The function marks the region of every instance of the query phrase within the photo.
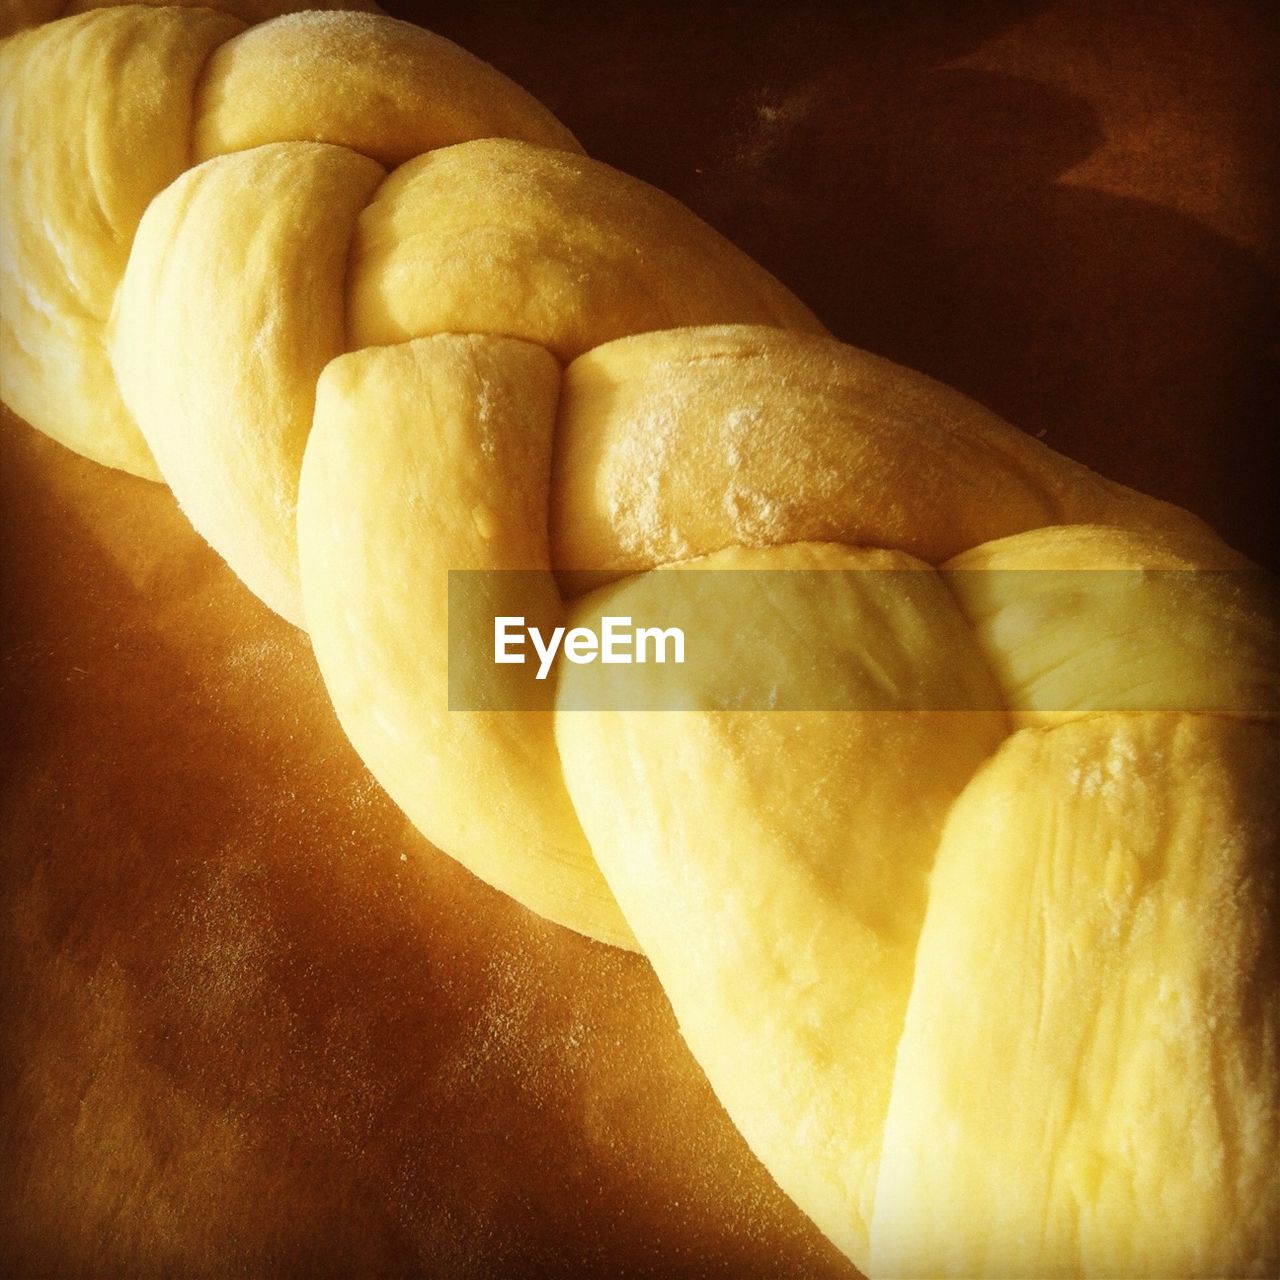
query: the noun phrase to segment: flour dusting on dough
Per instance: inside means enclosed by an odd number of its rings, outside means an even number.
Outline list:
[[[650,409],[629,434],[627,447],[620,463],[609,474],[606,501],[609,518],[624,552],[654,564],[685,557],[689,552],[688,543],[672,525],[663,490],[673,455],[679,426],[679,414],[671,397],[655,397]]]

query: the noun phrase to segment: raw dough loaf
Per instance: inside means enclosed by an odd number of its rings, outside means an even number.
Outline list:
[[[1280,1266],[1280,1018],[1276,929],[1277,626],[1275,588],[1189,514],[1096,477],[932,381],[835,342],[782,286],[669,197],[591,160],[537,102],[448,42],[376,15],[305,13],[246,28],[284,5],[102,9],[13,34],[0,49],[3,395],[35,425],[91,458],[168,481],[195,525],[267,604],[308,629],[341,723],[375,775],[429,838],[527,905],[596,938],[645,949],[718,1096],[775,1178],[861,1268],[878,1275],[1273,1275]],[[582,709],[586,669],[569,666],[520,712],[453,712],[448,704],[448,571],[495,569],[490,607],[552,627],[669,603],[693,574],[750,570],[758,633],[723,611],[691,607],[690,624],[728,660],[643,673],[686,710]],[[840,692],[861,710],[724,710],[780,694],[814,706]],[[29,0],[5,12],[9,30],[53,18],[55,7]]]

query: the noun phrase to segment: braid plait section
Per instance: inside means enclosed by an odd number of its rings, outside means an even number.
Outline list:
[[[5,11],[0,60],[0,346],[5,402],[39,429],[93,460],[168,483],[193,525],[263,602],[308,632],[340,723],[373,774],[429,840],[532,909],[599,940],[643,949],[667,992],[687,1041],[734,1121],[783,1189],[869,1275],[1268,1275],[1280,1268],[1280,1028],[1276,850],[1280,661],[1275,587],[1191,514],[1103,479],[926,377],[839,342],[776,280],[671,197],[594,160],[537,100],[449,41],[375,12],[284,12],[286,5],[59,7],[23,0]],[[536,687],[495,665],[474,667],[474,702],[520,710],[450,710],[450,572],[481,570],[486,616],[519,615],[544,631],[674,611],[722,662],[652,670],[654,709],[625,709],[622,674],[565,665]],[[707,570],[740,575],[739,609],[690,588]]]

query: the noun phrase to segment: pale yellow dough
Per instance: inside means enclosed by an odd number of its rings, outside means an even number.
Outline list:
[[[562,622],[562,608],[549,567],[544,514],[559,380],[558,364],[541,348],[509,339],[442,336],[343,356],[324,371],[303,472],[299,514],[299,540],[307,621],[318,661],[342,725],[371,770],[419,829],[490,883],[546,916],[605,941],[630,946],[631,934],[591,855],[561,779],[552,732],[552,684],[541,685],[543,706],[519,712],[453,712],[448,709],[448,573],[450,569],[540,570],[516,579],[496,579],[493,612],[524,615],[547,630]],[[489,667],[495,682],[518,672],[515,667]]]
[[[297,484],[320,370],[344,348],[344,284],[351,227],[384,172],[375,162],[343,147],[299,143],[271,145],[207,162],[184,175],[153,202],[139,231],[119,299],[112,340],[114,365],[124,397],[189,519],[260,598],[293,623],[302,623],[295,531]]]
[[[830,1238],[871,1276],[1268,1276],[1280,1273],[1280,1043],[1276,815],[1280,637],[1276,587],[1190,514],[1095,476],[932,380],[836,342],[784,287],[669,196],[581,155],[570,133],[527,94],[449,42],[377,15],[308,13],[243,28],[293,7],[281,0],[232,0],[220,7],[111,7],[19,32],[0,46],[0,365],[6,402],[87,457],[168,481],[191,521],[265,603],[307,629],[339,719],[372,772],[421,831],[490,884],[584,935],[647,952],[710,1084],[767,1168]],[[558,685],[479,660],[451,674],[489,710],[450,709],[450,570],[523,571],[484,579],[487,614],[519,615],[543,630],[632,613],[679,619],[704,656],[681,667],[558,667]],[[686,588],[715,571],[753,570],[732,610]],[[53,18],[57,5],[7,0],[0,33]]]
[[[188,166],[194,86],[205,59],[214,48],[243,29],[238,20],[209,10],[120,8],[26,31],[0,44],[0,365],[5,403],[45,433],[94,460],[154,479],[160,476],[147,445],[121,399],[107,353],[106,327],[139,221],[152,200]],[[50,101],[58,102],[58,128],[49,128]]]
[[[343,146],[300,142],[271,144],[211,159],[184,174],[152,202],[136,238],[116,305],[111,355],[122,394],[191,522],[269,606],[300,625],[295,519],[296,485],[319,370],[342,350],[394,343],[406,337],[459,330],[521,335],[570,354],[600,338],[666,321],[674,308],[729,317],[737,314],[816,327],[816,322],[770,277],[668,197],[582,157],[517,141],[487,140],[449,146],[401,166],[388,180],[379,164]],[[646,228],[667,258],[637,258],[626,236],[636,227]],[[663,261],[682,267],[665,291],[645,287]]]
[[[212,6],[71,6],[81,16],[21,34],[0,47],[0,366],[6,403],[47,434],[97,461],[151,478],[161,478],[147,442],[121,399],[107,352],[106,330],[141,215],[153,198],[195,161],[272,142],[296,140],[341,143],[392,165],[430,148],[497,134],[576,150],[573,138],[541,104],[479,60],[440,37],[383,17],[356,12],[295,14],[244,31],[244,21],[261,22],[302,6],[282,0],[241,0]],[[9,18],[11,30],[57,15],[23,7]],[[59,102],[59,128],[49,129],[49,102]],[[306,3],[306,9],[330,9],[331,3]]]
[[[1049,730],[1023,730],[971,782],[952,812],[938,854],[904,1033],[898,1052],[872,1224],[871,1274],[878,1276],[1109,1277],[1274,1276],[1280,1219],[1280,1030],[1277,904],[1280,738],[1276,726],[1218,716],[1099,715]]]
[[[256,26],[221,46],[210,58],[200,85],[193,154],[199,160],[276,141],[323,141],[348,146],[391,168],[431,149],[493,135],[579,151],[571,134],[535,99],[456,44],[413,25],[361,13],[335,13],[327,15],[301,14]]]
[[[247,23],[261,23],[303,9],[307,11],[352,11],[380,13],[380,7],[372,0],[218,0],[214,5],[205,0],[128,0],[128,4],[146,7],[213,8],[232,15]],[[72,0],[59,11],[69,15],[116,7],[121,0]]]
[[[902,549],[934,564],[991,539],[1047,525],[1090,522],[1142,530],[1182,530],[1222,544],[1191,514],[1124,488],[1055,453],[951,388],[874,355],[819,338],[756,326],[647,333],[601,346],[573,362],[565,379],[562,437],[558,442],[551,517],[553,554],[564,584],[573,592],[614,577],[733,545],[759,546],[814,539]]]
[[[1213,539],[1122,530],[1104,526],[1081,524],[1041,529],[984,544],[946,563],[945,576],[1004,690],[1016,724],[1044,724],[1101,711],[1193,711],[1280,719],[1280,667],[1275,650],[1280,629],[1280,583]]]
[[[843,685],[866,712],[561,710],[555,724],[566,780],[594,852],[672,1003],[686,1038],[735,1122],[778,1181],[856,1262],[864,1257],[895,1046],[901,1031],[933,854],[948,807],[1006,731],[1003,713],[915,707],[964,708],[999,702],[990,678],[942,581],[904,554],[795,543],[770,550],[729,549],[688,566],[688,571],[803,570],[789,587],[762,577],[752,620],[761,630],[743,632],[744,616],[717,609],[684,620],[698,643],[725,655],[689,693],[765,692],[781,675],[793,698],[822,701]],[[655,572],[583,598],[571,614],[576,625],[605,614],[662,616],[661,591],[676,569]],[[564,665],[559,702],[572,704],[588,669]],[[696,668],[653,666],[653,679],[679,683]],[[637,668],[605,667],[617,680],[635,681]],[[909,570],[905,589],[893,571]]]
[[[582,156],[507,139],[490,139],[430,152],[397,168],[361,217],[352,249],[349,322],[352,346],[382,345],[441,331],[499,333],[538,342],[564,361],[619,336],[675,326],[737,321],[823,332],[814,316],[771,276],[678,202],[649,185]]]
[[[802,544],[803,537],[904,546],[943,567],[921,614],[879,608],[859,613],[808,574],[789,593],[771,580],[758,611],[680,613],[664,567],[584,596],[570,617],[667,612],[725,656],[716,667],[562,668],[556,731],[567,782],[593,850],[722,1102],[774,1176],[869,1276],[1272,1274],[1276,1265],[1276,1046],[1274,749],[1280,670],[1275,584],[1193,519],[1064,461],[956,394],[863,353],[777,330],[722,328],[632,337],[591,351],[566,370],[552,491],[552,557],[567,590],[676,561],[690,569],[887,566],[895,553]],[[1082,880],[1077,902],[1151,881],[1161,941],[1117,953],[1108,928],[1056,916],[1051,939],[1084,967],[1045,974],[1039,901],[1057,891],[1056,848]],[[898,712],[617,711],[600,692],[612,681],[624,706],[647,684],[654,704],[734,705],[732,689],[753,687],[760,706],[780,681],[813,682],[830,704],[859,667],[899,694]],[[1012,725],[1069,720],[1043,742],[1072,746],[1069,768],[1044,755],[1014,771],[1032,731],[1002,741]],[[1129,1083],[1120,1099],[1065,1106],[1077,1071]],[[931,949],[921,922],[956,920],[965,942]],[[1062,1056],[1074,1018],[1103,1020],[1105,1034]],[[1040,1035],[1036,1001],[1055,982],[1059,1031]],[[1193,1059],[1188,1079],[1177,1078],[1180,1037]],[[775,610],[767,639],[750,629]]]

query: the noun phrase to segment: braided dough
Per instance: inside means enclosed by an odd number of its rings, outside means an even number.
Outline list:
[[[1280,1268],[1280,963],[1276,934],[1277,621],[1274,589],[1192,515],[1101,479],[926,378],[835,342],[785,288],[668,196],[591,160],[544,107],[448,41],[372,13],[281,13],[279,3],[89,9],[74,17],[34,0],[10,7],[0,59],[0,349],[6,401],[33,424],[87,457],[168,483],[194,524],[265,603],[308,630],[338,717],[372,772],[429,839],[526,905],[599,940],[644,948],[717,1095],[780,1185],[870,1275],[1268,1275]],[[530,711],[450,713],[447,696],[447,571],[453,568],[531,571],[494,580],[492,607],[545,628],[644,609],[685,573],[713,569],[877,570],[859,575],[795,574],[793,587],[759,593],[768,644],[711,610],[695,618],[698,633],[724,646],[741,689],[846,687],[864,712],[568,711],[583,671],[570,665]],[[1114,593],[1081,593],[1063,570],[1120,569]],[[656,673],[701,706],[717,704],[694,668]]]

